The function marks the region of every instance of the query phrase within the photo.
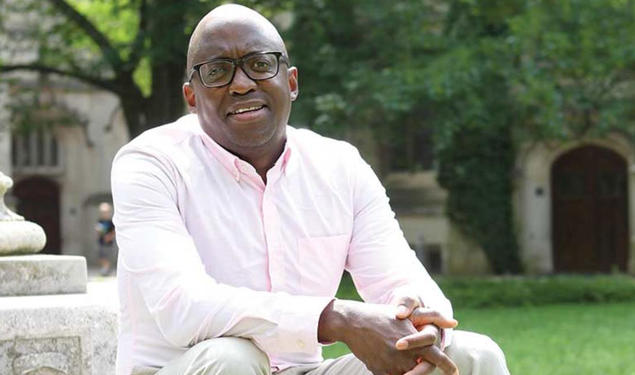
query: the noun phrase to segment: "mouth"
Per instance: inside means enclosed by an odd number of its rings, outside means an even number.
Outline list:
[[[258,111],[264,108],[266,106],[264,105],[254,105],[256,106],[252,106],[239,108],[233,111],[229,112],[229,115],[239,115],[245,113]]]
[[[228,119],[242,123],[250,123],[260,121],[264,119],[267,115],[266,111],[267,107],[265,104],[259,103],[245,103],[235,107],[230,110],[227,115]]]

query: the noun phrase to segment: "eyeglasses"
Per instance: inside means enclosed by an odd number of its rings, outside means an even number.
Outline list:
[[[236,67],[239,66],[246,75],[251,79],[255,81],[267,80],[276,76],[279,71],[279,66],[281,62],[289,65],[287,58],[280,52],[254,52],[241,57],[237,59],[227,58],[218,58],[197,64],[193,66],[189,76],[189,83],[193,78],[194,73],[198,72],[201,81],[204,86],[210,88],[216,88],[225,86],[231,83],[235,75]]]

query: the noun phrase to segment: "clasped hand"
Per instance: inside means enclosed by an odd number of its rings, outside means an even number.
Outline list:
[[[408,296],[397,297],[394,303],[397,307],[396,319],[408,319],[413,325],[417,332],[401,338],[395,344],[396,348],[400,350],[405,350],[418,348],[427,352],[419,358],[417,366],[405,374],[411,375],[428,374],[437,366],[445,375],[451,375],[458,374],[458,370],[456,366],[440,348],[440,342],[443,328],[453,328],[457,326],[458,322],[454,319],[449,319],[445,317],[438,311],[428,308],[422,307],[418,299]]]
[[[396,301],[397,306],[347,302],[355,304],[348,306],[345,320],[348,324],[342,341],[346,343],[357,358],[361,360],[374,375],[421,375],[428,374],[438,367],[444,375],[457,375],[458,371],[455,365],[437,344],[440,338],[440,328],[454,328],[457,324],[456,320],[446,318],[437,311],[420,306],[415,300],[406,297]]]

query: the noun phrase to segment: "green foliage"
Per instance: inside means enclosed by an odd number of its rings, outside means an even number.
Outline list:
[[[7,38],[0,38],[1,57],[0,72],[23,70],[72,78],[111,92],[119,97],[130,133],[133,137],[146,129],[172,120],[183,114],[185,108],[181,94],[181,87],[184,80],[187,48],[190,34],[197,23],[208,11],[224,2],[219,0],[52,0],[12,0],[0,3],[0,34]],[[238,2],[252,7],[269,16],[288,7],[288,0],[244,0]]]
[[[557,276],[523,277],[507,277],[469,278],[441,277],[436,279],[438,284],[455,309],[474,308],[533,306],[568,303],[600,303],[635,302],[635,278],[622,275],[605,275],[585,276],[559,275]],[[350,275],[346,273],[341,282],[338,290],[337,297],[342,299],[361,300],[354,286]]]
[[[403,128],[399,124],[423,123],[421,116],[425,109],[415,110],[422,98],[423,91],[420,86],[420,73],[429,57],[429,52],[438,48],[439,33],[425,29],[439,23],[438,12],[425,1],[414,1],[390,3],[365,0],[340,1],[334,0],[297,2],[294,9],[295,21],[292,28],[285,35],[293,62],[300,70],[301,90],[302,98],[294,106],[293,123],[308,124],[313,128],[331,133],[343,128],[357,127],[371,127],[385,138],[398,133]]]
[[[520,134],[529,133],[534,138],[557,138],[564,139],[589,135],[600,135],[617,128],[633,136],[633,76],[635,65],[635,3],[631,1],[592,1],[568,0],[559,2],[530,2],[526,12],[509,20],[509,44],[517,58],[514,74],[508,78],[514,88],[513,93],[522,110],[520,115],[526,118],[526,125],[520,129]]]
[[[510,91],[505,78],[505,52],[501,46],[488,39],[481,39],[471,47],[460,46],[428,66],[426,72],[428,93],[437,108],[435,124],[437,155],[440,167],[438,177],[439,183],[450,192],[446,205],[446,211],[452,221],[483,248],[495,273],[517,273],[521,271],[518,249],[513,230],[513,215],[510,199],[512,192],[512,175],[515,153],[512,130],[514,103],[509,96],[500,94]]]
[[[567,140],[616,132],[635,137],[635,2],[626,0],[503,0],[395,1],[391,2],[316,0],[296,4],[296,22],[289,34],[291,53],[300,69],[301,87],[304,98],[295,108],[294,121],[336,134],[349,127],[372,127],[383,149],[403,150],[394,146],[406,145],[419,128],[434,129],[440,183],[448,190],[447,213],[455,224],[482,247],[496,273],[518,273],[521,269],[512,216],[513,169],[519,144],[540,140]],[[410,169],[414,161],[405,157],[398,165]]]
[[[528,277],[470,278],[439,278],[438,284],[456,309],[509,306],[533,306],[564,303],[598,303],[621,302],[635,302],[635,279],[627,276],[571,276],[563,275],[561,276]]]

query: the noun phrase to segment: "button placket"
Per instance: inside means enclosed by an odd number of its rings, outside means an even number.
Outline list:
[[[281,290],[284,284],[286,278],[284,265],[283,244],[281,240],[279,214],[272,197],[271,185],[268,184],[263,195],[262,204],[263,218],[267,247],[267,251],[269,259],[269,274],[271,282],[271,291]]]

